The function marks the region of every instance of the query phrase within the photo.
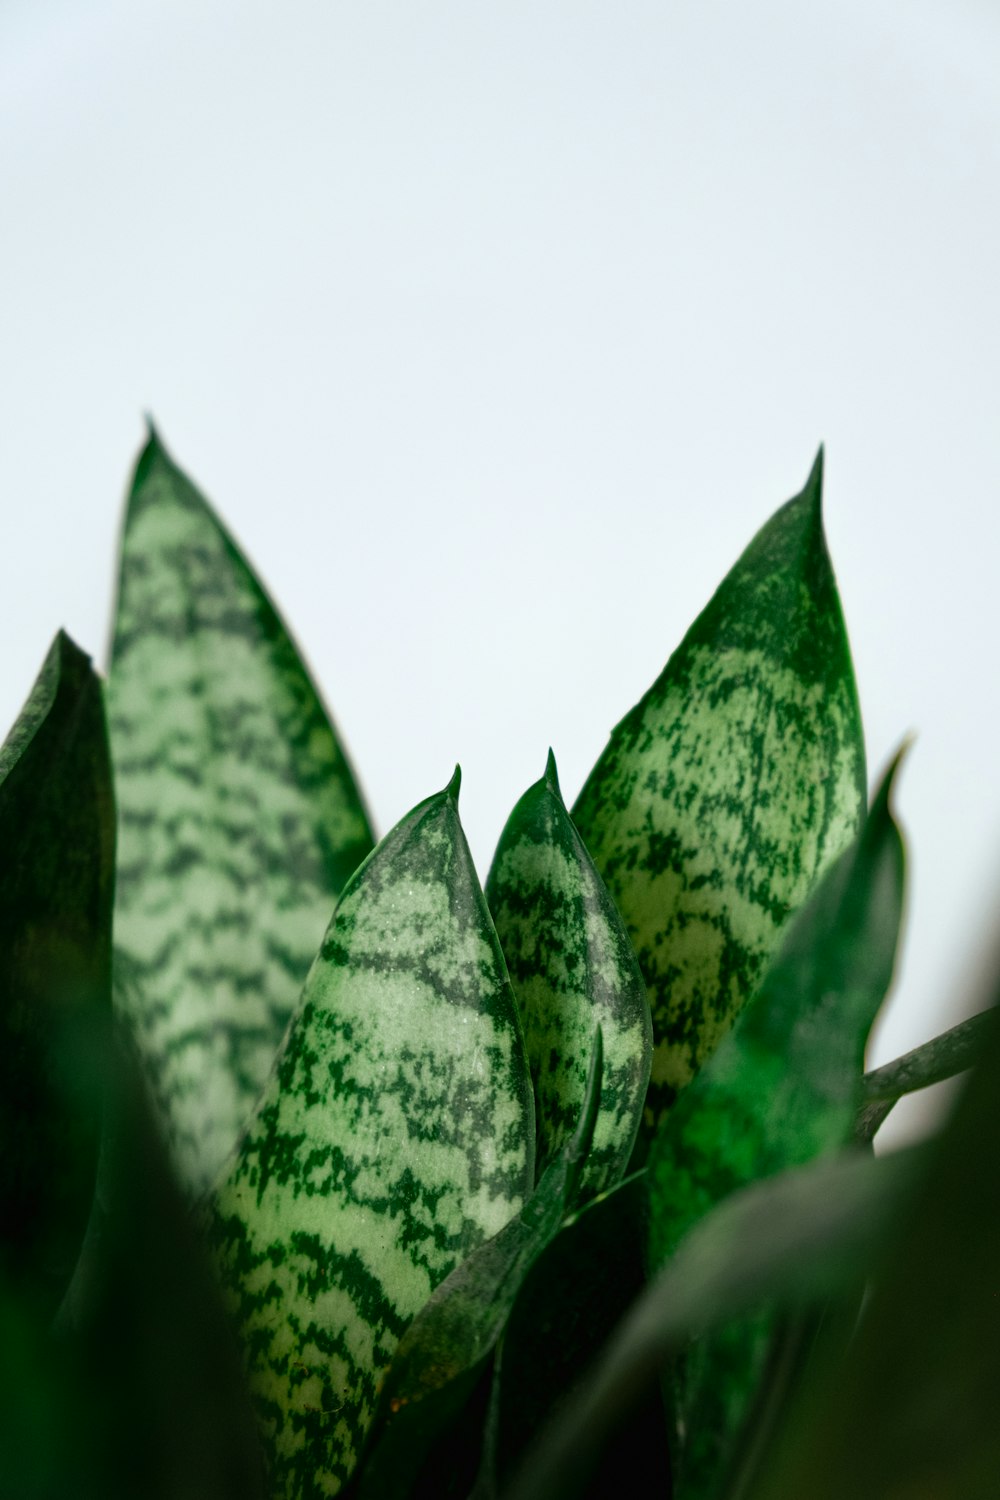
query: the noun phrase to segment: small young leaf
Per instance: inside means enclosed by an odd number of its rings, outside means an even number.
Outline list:
[[[816,1379],[805,1385],[752,1494],[755,1500],[808,1496],[812,1500],[884,1500],[890,1496],[960,1497],[964,1500],[986,1500],[996,1494],[1000,1463],[1000,1293],[1000,1199],[996,1178],[1000,1142],[1000,1015],[995,1010],[983,1055],[966,1082],[947,1127],[931,1148],[920,1191],[896,1225],[850,1352],[839,1368],[817,1367]]]
[[[903,1204],[910,1200],[926,1158],[922,1146],[879,1159],[855,1151],[751,1185],[723,1203],[693,1229],[676,1254],[633,1305],[601,1357],[529,1450],[503,1495],[503,1500],[565,1500],[583,1493],[608,1441],[660,1378],[660,1371],[692,1338],[765,1304],[793,1309],[810,1307],[820,1299],[854,1286],[878,1258]],[[781,1490],[781,1498],[816,1493],[806,1488]]]
[[[275,610],[232,539],[153,434],[138,462],[123,533],[120,586],[110,674],[110,723],[120,824],[115,933],[136,1005],[128,1013],[184,1178],[193,1192],[209,1184],[235,1141],[263,1085],[340,888],[371,847],[371,832],[349,767],[304,665]]]
[[[659,1118],[712,1051],[756,986],[789,915],[804,901],[818,876],[854,837],[866,806],[864,750],[853,671],[821,520],[821,458],[817,461],[803,493],[780,509],[748,547],[646,695],[616,728],[573,809],[574,820],[625,921],[649,989],[654,1041],[648,1120],[635,1157],[638,1162]]]
[[[592,1045],[587,1087],[575,1129],[548,1166],[524,1207],[498,1234],[472,1252],[435,1291],[400,1342],[381,1395],[385,1423],[360,1485],[360,1500],[405,1500],[429,1450],[445,1428],[452,1424],[491,1357],[528,1270],[557,1233],[572,1204],[592,1141],[602,1092],[602,1044],[600,1028]]]
[[[350,1473],[372,1420],[379,1383],[407,1327],[439,1283],[477,1246],[495,1235],[521,1207],[534,1181],[534,1120],[529,1078],[514,996],[457,813],[457,774],[449,788],[419,805],[388,835],[347,884],[306,986],[303,1001],[259,1109],[214,1202],[214,1236],[221,1270],[245,1341],[252,1383],[269,1450],[274,1495],[290,1499],[337,1492]]]
[[[837,1150],[851,1139],[860,1092],[865,1042],[892,976],[903,899],[903,850],[888,804],[895,763],[880,787],[863,830],[792,922],[758,993],[661,1125],[647,1162],[651,1204],[649,1247],[652,1264],[663,1265],[693,1224],[722,1199],[748,1183]],[[675,1480],[681,1497],[713,1494],[722,1464],[741,1426],[767,1353],[767,1319],[762,1324],[729,1330],[675,1367]]]
[[[917,1048],[865,1075],[862,1081],[862,1102],[856,1122],[856,1134],[861,1141],[871,1141],[897,1100],[907,1094],[949,1079],[971,1067],[976,1062],[992,1021],[992,1012],[988,1011],[973,1016]]]
[[[644,984],[625,928],[567,812],[560,793],[554,759],[550,751],[546,773],[518,802],[503,832],[486,885],[486,893],[520,1009],[535,1092],[539,1171],[574,1129],[585,1094],[594,1027],[599,1024],[604,1038],[604,1079],[593,1146],[584,1165],[581,1190],[588,1196],[611,1189],[623,1176],[636,1137],[648,1083],[651,1049],[651,1024]]]
[[[0,1273],[51,1312],[61,1299],[80,1248],[94,1188],[99,1139],[102,1050],[110,1014],[111,914],[114,873],[114,812],[101,687],[86,656],[61,632],[52,646],[25,708],[0,753],[0,1242]]]

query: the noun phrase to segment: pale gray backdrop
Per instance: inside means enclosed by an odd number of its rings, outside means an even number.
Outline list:
[[[11,721],[59,624],[103,662],[118,512],[146,410],[257,562],[308,655],[354,758],[381,831],[463,765],[462,813],[482,873],[508,809],[555,749],[570,800],[614,723],[649,683],[721,576],[771,510],[802,485],[820,439],[827,443],[827,524],[856,659],[873,775],[908,729],[918,735],[897,796],[913,855],[908,931],[895,1002],[872,1055],[881,1061],[976,1005],[973,976],[1000,890],[997,680],[1000,483],[995,443],[1000,362],[1000,11],[983,0],[818,0],[802,3],[651,3],[274,0],[4,0],[0,8],[0,581],[4,626],[0,712]]]

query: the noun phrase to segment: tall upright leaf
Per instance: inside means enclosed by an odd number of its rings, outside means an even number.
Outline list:
[[[471,1250],[497,1233],[518,1210],[533,1184],[534,1122],[530,1083],[513,993],[457,814],[458,774],[446,790],[420,804],[387,836],[347,885],[312,971],[280,1061],[230,1172],[215,1198],[213,1232],[222,1274],[244,1336],[250,1375],[267,1443],[276,1497],[333,1494],[348,1478],[370,1423],[380,1380],[404,1331],[431,1293]]]
[[[573,809],[574,819],[627,925],[649,988],[654,1040],[647,1134],[712,1051],[754,989],[788,917],[805,899],[819,873],[845,848],[857,831],[865,804],[864,752],[855,684],[837,591],[821,525],[822,454],[801,494],[780,509],[749,545],[646,695],[617,726]]]
[[[87,1222],[95,1178],[100,1124],[102,1047],[110,1014],[111,913],[114,872],[114,812],[101,687],[87,658],[62,631],[52,645],[25,708],[0,752],[0,1276],[51,1315],[69,1280]]]
[[[757,995],[661,1125],[649,1154],[651,1260],[664,1264],[692,1226],[717,1203],[748,1183],[837,1150],[852,1139],[862,1088],[864,1047],[892,975],[903,898],[903,850],[888,804],[895,762],[879,790],[861,835],[824,878],[814,896],[793,920]],[[716,1493],[721,1467],[740,1429],[762,1365],[770,1323],[765,1318],[756,1326],[732,1327],[696,1349],[675,1368],[675,1476],[679,1498]]]
[[[545,774],[518,802],[502,834],[486,885],[486,894],[517,997],[535,1092],[539,1169],[556,1153],[575,1127],[585,1096],[595,1024],[600,1026],[604,1042],[604,1075],[594,1139],[583,1169],[580,1192],[588,1196],[612,1188],[623,1176],[635,1141],[649,1077],[651,1030],[645,987],[627,933],[562,800],[551,750]]]
[[[311,679],[273,605],[222,524],[152,433],[137,466],[125,521],[110,678],[110,725],[120,822],[115,924],[120,995],[140,1045],[184,1177],[193,1191],[208,1184],[235,1141],[266,1078],[339,891],[372,844],[370,830],[352,774]]]

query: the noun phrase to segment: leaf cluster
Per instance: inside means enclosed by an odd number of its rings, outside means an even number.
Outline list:
[[[992,1178],[1000,1141],[1000,1037],[992,1011],[867,1074],[865,1044],[892,980],[904,897],[905,853],[890,803],[898,756],[870,799],[854,676],[821,517],[822,464],[753,539],[640,702],[619,722],[570,811],[553,758],[513,809],[482,887],[461,828],[458,772],[377,842],[341,739],[278,611],[226,528],[152,433],[138,462],[126,517],[110,667],[105,681],[61,632],[0,758],[0,1493],[28,1497],[174,1497],[531,1500],[645,1491],[686,1500],[791,1500],[792,1496],[995,1495],[1000,1462],[995,1411],[1000,1392],[1000,1202]],[[871,1140],[899,1096],[969,1069],[957,1106],[934,1141],[877,1159]]]

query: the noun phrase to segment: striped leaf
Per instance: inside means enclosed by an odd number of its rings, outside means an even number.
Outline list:
[[[0,1276],[47,1320],[63,1295],[83,1238],[95,1182],[101,1107],[102,1049],[110,1016],[111,918],[114,871],[114,810],[101,688],[87,657],[61,632],[55,639],[25,708],[0,752]]]
[[[636,1159],[640,1160],[657,1121],[711,1053],[755,988],[789,915],[804,901],[818,875],[855,837],[865,806],[865,765],[857,697],[843,621],[821,524],[821,454],[802,494],[781,508],[750,544],[645,696],[616,728],[573,809],[574,819],[624,919],[649,989],[654,1039],[649,1105]]]
[[[895,762],[879,789],[862,833],[824,878],[813,897],[795,917],[756,997],[661,1125],[647,1160],[650,1191],[650,1259],[656,1266],[667,1261],[689,1229],[717,1203],[749,1183],[838,1150],[852,1138],[861,1095],[864,1047],[892,975],[903,900],[903,850],[888,804]],[[675,1368],[675,1487],[678,1497],[716,1494],[721,1464],[739,1432],[767,1352],[771,1323],[764,1317],[753,1325],[735,1325],[695,1351]]]
[[[312,971],[277,1068],[228,1177],[215,1197],[213,1234],[222,1275],[243,1335],[277,1498],[335,1493],[351,1472],[371,1421],[380,1381],[406,1328],[434,1290],[471,1251],[497,1233],[520,1208],[533,1183],[534,1125],[530,1083],[513,993],[457,814],[458,773],[446,790],[420,804],[386,837],[347,885]]]
[[[193,1191],[209,1184],[244,1124],[265,1079],[340,889],[371,846],[370,828],[348,765],[303,663],[275,610],[232,539],[153,434],[138,462],[125,522],[110,679],[110,725],[120,823],[115,929],[128,1017],[140,1045],[183,1177]]]
[[[518,1001],[535,1092],[538,1159],[544,1166],[574,1129],[584,1100],[595,1024],[600,1026],[604,1041],[604,1075],[593,1145],[583,1169],[580,1193],[587,1197],[611,1188],[623,1176],[636,1138],[649,1077],[651,1025],[644,983],[624,925],[566,810],[551,750],[545,774],[518,802],[502,834],[486,885],[486,894]]]
[[[857,1115],[855,1134],[860,1141],[870,1142],[896,1102],[903,1096],[951,1078],[973,1066],[980,1055],[984,1041],[994,1023],[994,1011],[985,1011],[969,1018],[900,1057],[866,1074],[862,1082],[862,1102]]]
[[[469,1431],[464,1445],[453,1428],[460,1413],[462,1428],[479,1429],[462,1408],[490,1360],[529,1269],[558,1232],[577,1193],[581,1173],[592,1145],[602,1090],[603,1052],[600,1028],[592,1043],[586,1093],[573,1131],[546,1169],[524,1207],[491,1239],[472,1252],[435,1291],[401,1340],[381,1393],[383,1424],[378,1443],[363,1472],[359,1500],[408,1500],[418,1473],[425,1489],[429,1481],[424,1467],[428,1453],[446,1432],[443,1460],[450,1477],[468,1453],[478,1457],[478,1430]]]

